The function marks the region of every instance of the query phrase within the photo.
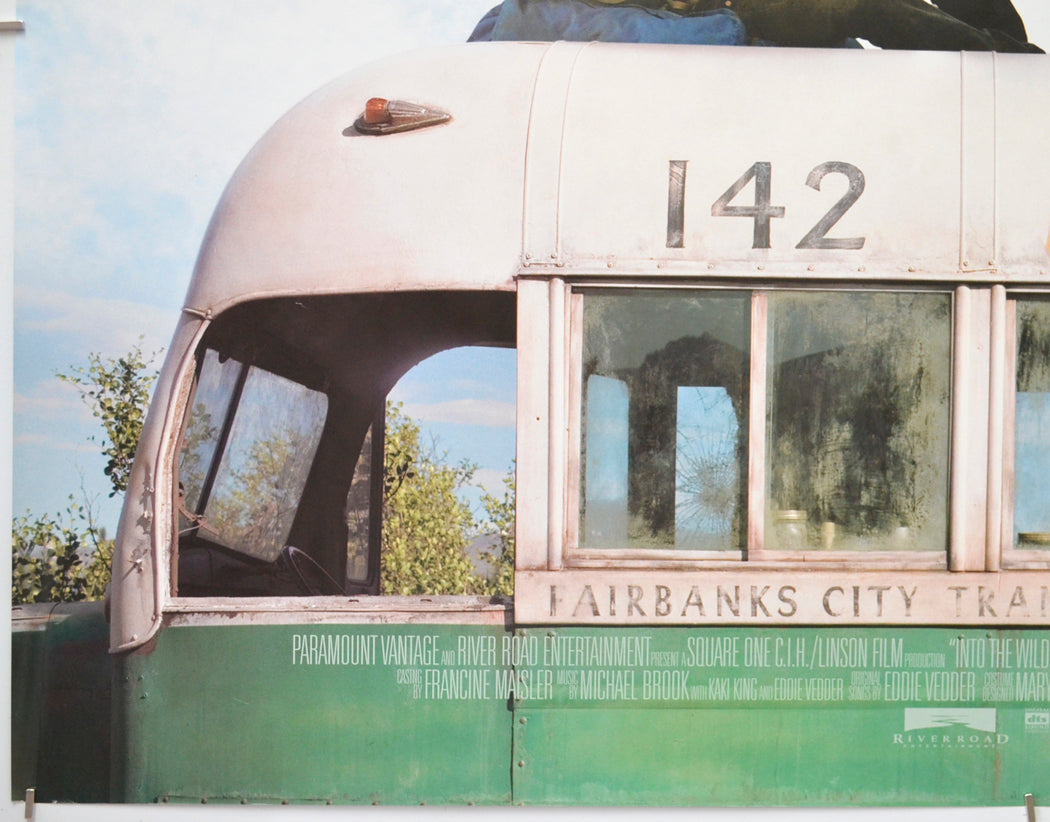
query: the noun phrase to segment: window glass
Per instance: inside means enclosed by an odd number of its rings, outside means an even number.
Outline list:
[[[180,461],[180,476],[186,490],[184,506],[200,529],[222,545],[270,562],[280,554],[292,525],[323,426],[328,401],[324,395],[259,368],[244,366],[231,359],[221,362],[209,351],[205,358]]]
[[[1046,481],[1046,471],[1050,461],[1050,301],[1027,299],[1016,302],[1016,385],[1015,408],[1014,505],[1013,516],[1016,548],[1050,550],[1050,485]]]
[[[769,343],[767,403],[768,445],[766,457],[766,548],[773,550],[945,550],[947,539],[950,357],[950,295],[927,293],[821,292],[777,292],[769,294]]]
[[[732,544],[736,503],[740,498],[743,467],[738,459],[741,426],[737,419],[732,400],[726,388],[719,386],[679,386],[677,396],[675,515],[676,549],[717,550]]]
[[[582,310],[579,506],[579,547],[585,549],[669,549],[702,552],[741,552],[750,547],[776,552],[945,551],[947,546],[951,348],[951,294],[943,293],[792,291],[749,292],[666,290],[624,291],[583,289]],[[753,501],[764,517],[761,545],[747,546],[748,485],[764,496]],[[749,432],[764,428],[766,434],[749,482]],[[764,417],[749,419],[751,384],[762,392]],[[751,316],[768,318],[761,328],[751,328]]]
[[[242,364],[229,358],[221,361],[215,351],[207,350],[199,375],[193,406],[184,436],[179,465],[179,476],[185,509],[197,511],[206,478],[206,471],[213,461],[224,421],[235,392],[239,386]]]
[[[585,544],[594,547],[622,547],[627,540],[628,526],[627,512],[629,466],[628,425],[629,397],[627,381],[592,373],[587,380],[587,397],[585,423],[587,439],[584,485],[587,491]]]
[[[369,579],[372,538],[372,528],[374,492],[372,486],[372,473],[371,466],[373,454],[372,439],[374,426],[369,429],[356,464],[346,502],[344,516],[347,528],[347,557],[346,576],[348,581],[361,583]]]
[[[653,291],[625,293],[583,292],[583,310],[580,511],[580,545],[586,548],[636,548],[742,550],[746,504],[742,496],[747,459],[750,296],[746,292]]]

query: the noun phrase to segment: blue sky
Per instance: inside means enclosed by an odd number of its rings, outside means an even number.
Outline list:
[[[426,44],[463,42],[492,0],[152,0],[20,0],[16,10],[27,26],[16,47],[15,146],[15,359],[13,512],[58,513],[70,494],[95,501],[100,523],[114,528],[119,502],[109,499],[102,459],[89,437],[101,433],[74,390],[53,375],[85,361],[88,351],[117,356],[141,339],[145,352],[158,351],[167,346],[210,213],[231,173],[255,141],[287,109],[330,79],[373,59]],[[496,491],[513,455],[513,354],[499,351],[486,361],[456,353],[441,358],[426,372],[410,375],[395,393],[454,462],[465,457],[480,465],[479,479]],[[1050,46],[1050,5],[1043,0],[1018,1],[1033,41]],[[479,386],[473,375],[502,375]]]
[[[311,0],[295,3],[266,0],[152,0],[146,3],[123,0],[22,0],[16,8],[27,29],[16,45],[15,148],[15,281],[14,514],[60,512],[70,494],[95,501],[100,522],[114,529],[120,500],[110,500],[97,445],[88,438],[101,432],[73,388],[53,376],[85,361],[89,351],[116,357],[140,340],[147,353],[166,348],[208,219],[230,175],[253,144],[280,115],[319,86],[367,61],[425,44],[462,42],[494,0]],[[471,357],[448,356],[424,374],[412,376],[397,392],[411,415],[430,420],[441,449],[481,464],[480,478],[496,489],[513,456],[513,356],[495,355],[504,378],[485,387],[480,406],[454,402],[470,394]],[[494,373],[489,361],[481,373]]]

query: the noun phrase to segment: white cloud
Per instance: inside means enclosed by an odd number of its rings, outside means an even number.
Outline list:
[[[19,331],[61,335],[75,339],[75,346],[86,351],[95,351],[107,356],[120,354],[141,343],[143,353],[147,355],[166,347],[178,318],[178,312],[134,301],[112,298],[87,297],[28,286],[18,286],[15,295],[15,322]]]
[[[513,403],[485,400],[462,399],[430,404],[405,403],[404,410],[407,416],[418,421],[461,424],[468,425],[514,428],[515,424],[515,407]]]
[[[277,0],[214,0],[204,3],[127,0],[100,0],[92,3],[48,1],[19,4],[30,24],[24,47],[25,72],[19,75],[19,125],[36,139],[23,141],[19,148],[20,165],[27,150],[51,162],[34,164],[34,173],[50,171],[49,182],[79,181],[104,187],[134,179],[181,197],[203,193],[200,186],[210,189],[210,199],[198,206],[209,213],[223,183],[243,155],[270,124],[304,96],[355,66],[423,43],[463,41],[488,1],[438,0],[375,3],[370,0],[318,0],[306,5]],[[39,14],[41,32],[33,39],[32,18]]]
[[[73,452],[79,454],[97,452],[98,446],[89,442],[76,443],[58,439],[52,436],[41,434],[24,434],[15,437],[13,441],[15,446],[28,446],[36,449],[45,448],[62,452]]]
[[[35,461],[46,450],[54,456],[59,453],[96,454],[100,446],[90,438],[101,436],[101,427],[75,386],[53,377],[43,381],[28,391],[16,391],[13,396],[14,430],[13,444],[22,449],[22,454],[31,453]],[[16,466],[20,469],[27,468],[34,463],[21,463],[16,457]]]
[[[208,219],[236,165],[271,124],[306,95],[361,63],[426,43],[463,41],[490,0],[313,0],[308,5],[276,0],[210,0],[206,2],[118,0],[26,0],[18,5],[28,31],[18,43],[16,85],[16,276],[20,282],[103,295],[150,297],[176,306],[185,290]]]
[[[91,415],[76,389],[73,385],[56,379],[51,379],[42,383],[30,394],[16,390],[13,399],[13,409],[15,414],[31,416],[36,420],[58,416],[67,416],[73,411],[83,419],[90,419]]]
[[[503,481],[506,476],[506,472],[493,469],[479,469],[474,473],[471,485],[479,487],[489,494],[498,499],[502,499],[504,495],[506,488]]]
[[[50,439],[48,436],[39,434],[24,434],[14,438],[14,445],[46,446],[50,444]]]
[[[1030,40],[1045,49],[1050,49],[1050,8],[1044,0],[1014,0],[1015,7],[1022,17]]]

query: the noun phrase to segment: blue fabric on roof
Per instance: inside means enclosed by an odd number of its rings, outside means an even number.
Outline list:
[[[468,41],[504,40],[551,41],[555,40],[679,44],[724,45],[747,45],[748,38],[744,27],[735,13],[725,8],[686,17],[672,12],[625,6],[593,5],[582,0],[505,0],[502,4],[491,10],[479,22]]]
[[[502,5],[498,5],[487,12],[477,24],[473,32],[468,38],[467,42],[490,41],[498,18],[502,9]]]

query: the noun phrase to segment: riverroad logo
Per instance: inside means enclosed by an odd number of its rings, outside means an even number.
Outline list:
[[[992,748],[1009,742],[1008,734],[997,733],[997,711],[993,708],[905,708],[904,713],[903,732],[893,734],[893,744],[907,748],[934,748],[938,749],[957,748]]]

